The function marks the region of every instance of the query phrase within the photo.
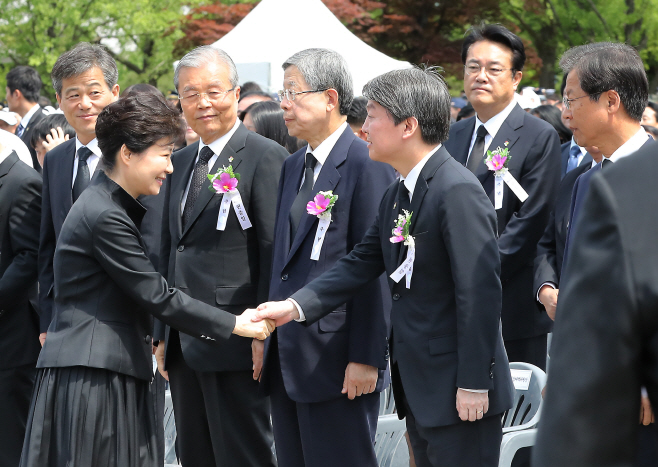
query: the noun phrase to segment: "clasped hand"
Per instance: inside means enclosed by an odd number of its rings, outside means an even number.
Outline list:
[[[275,324],[274,320],[264,317],[257,319],[256,318],[257,309],[247,309],[240,315],[236,316],[236,321],[233,334],[256,339],[263,340],[267,338],[275,328]]]

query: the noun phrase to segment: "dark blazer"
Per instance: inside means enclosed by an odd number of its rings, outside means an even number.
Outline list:
[[[235,325],[235,316],[193,299],[176,289],[170,288],[164,279],[153,267],[146,254],[145,245],[138,229],[145,212],[144,207],[101,171],[76,202],[63,225],[54,258],[55,289],[55,310],[46,341],[36,367],[58,367],[81,366],[106,369],[151,381],[152,376],[151,315],[201,339],[225,340],[230,336]]]
[[[500,309],[501,305],[500,262],[496,239],[496,220],[493,208],[475,177],[454,160],[442,146],[426,163],[416,183],[411,204],[412,219],[410,230],[415,239],[416,253],[411,288],[407,290],[404,277],[398,284],[389,279],[390,292],[393,300],[391,316],[392,326],[391,349],[394,393],[400,418],[407,412],[399,397],[403,392],[418,424],[425,427],[452,425],[460,422],[455,405],[457,387],[489,390],[489,416],[501,413],[512,405],[513,388],[500,328]],[[337,262],[332,269],[292,295],[304,311],[309,326],[349,299],[365,285],[383,273],[390,275],[406,258],[406,247],[389,242],[398,212],[395,208],[398,188],[396,182],[387,189],[378,211],[378,218],[351,253]]]
[[[241,176],[238,189],[253,227],[243,231],[232,206],[225,230],[220,232],[216,227],[222,196],[209,189],[210,181],[201,189],[189,225],[183,231],[181,201],[193,171],[199,143],[194,144],[175,153],[172,158],[174,171],[170,178],[166,194],[162,229],[160,269],[171,285],[208,304],[238,314],[267,300],[271,268],[272,244],[276,207],[276,194],[282,165],[288,153],[281,145],[249,131],[241,123],[209,172],[214,173],[221,167],[230,165]],[[247,371],[252,369],[251,340],[235,336],[226,341],[215,344],[203,342],[181,333],[180,340],[185,362],[196,371]],[[158,340],[165,338],[168,344],[169,329],[157,324],[154,334]]]
[[[72,205],[73,168],[75,158],[76,144],[75,138],[63,143],[47,153],[44,159],[41,222],[38,265],[39,269],[39,289],[40,331],[45,333],[50,324],[53,305],[53,259],[57,240],[65,219]]]
[[[589,190],[589,186],[591,179],[597,172],[601,171],[602,165],[599,163],[589,171],[577,178],[572,192],[567,235],[564,252],[563,269],[568,261],[570,246],[570,237],[577,227],[580,221],[581,213],[586,196]],[[642,147],[643,148],[652,144],[654,140],[647,136],[647,140]]]
[[[25,144],[28,148],[32,158],[33,167],[37,172],[41,173],[42,169],[37,157],[35,149],[31,146],[31,138],[37,123],[46,116],[43,112],[43,110],[40,106],[31,117],[26,128],[24,130],[21,139]]]
[[[551,212],[548,225],[537,247],[537,256],[535,260],[535,271],[533,287],[535,298],[542,284],[549,282],[559,287],[561,273],[569,221],[572,191],[578,177],[591,168],[591,161],[589,165],[580,165],[565,175],[560,184],[554,208]],[[538,306],[544,309],[543,305],[537,301]]]
[[[636,456],[640,386],[646,386],[653,408],[658,407],[658,370],[655,364],[658,358],[658,316],[656,312],[658,300],[658,219],[655,215],[658,197],[655,185],[658,178],[658,145],[651,143],[603,171],[593,171],[589,192],[584,201],[578,225],[571,238],[573,246],[563,274],[551,354],[551,367],[534,456],[533,467],[569,467],[632,466]]]
[[[327,231],[319,260],[315,261],[310,258],[318,223],[317,216],[307,215],[302,218],[295,239],[290,238],[289,211],[296,197],[304,171],[305,147],[288,158],[283,166],[278,197],[270,293],[269,300],[283,300],[320,275],[353,249],[373,223],[383,194],[395,177],[393,169],[388,165],[370,160],[366,144],[354,135],[348,126],[337,141],[321,170],[313,189],[313,197],[320,191],[332,190],[339,197],[332,211],[332,222]],[[346,303],[341,304],[327,316],[310,326],[294,323],[276,330],[273,336],[266,341],[265,360],[262,380],[264,388],[269,389],[271,353],[278,351],[282,374],[288,397],[298,402],[318,402],[340,397],[346,369],[349,362],[363,363],[380,369],[379,392],[384,388],[386,370],[388,365],[388,337],[390,329],[390,310],[391,302],[385,277],[383,276],[366,286]]]
[[[569,141],[561,145],[561,177],[564,178],[567,173],[568,160],[570,155],[571,141]],[[583,157],[578,165],[578,167],[586,166],[590,167],[593,159],[589,153],[586,153]]]
[[[22,366],[36,362],[40,350],[38,320],[35,306],[37,291],[37,262],[41,201],[41,177],[28,166],[19,160],[16,153],[12,152],[0,165],[0,370]]]
[[[505,340],[535,337],[549,332],[552,323],[546,314],[538,311],[532,294],[533,284],[533,265],[536,254],[537,244],[546,228],[551,210],[554,204],[560,179],[560,146],[558,134],[550,124],[527,113],[516,105],[490,144],[489,149],[494,150],[498,147],[509,147],[511,158],[509,164],[510,172],[530,196],[523,204],[505,184],[503,206],[497,212],[498,241],[501,263],[501,279],[503,287],[502,324]],[[465,165],[468,157],[468,151],[475,124],[475,117],[455,123],[451,128],[446,148],[456,160]],[[495,177],[482,161],[475,173],[493,204]]]

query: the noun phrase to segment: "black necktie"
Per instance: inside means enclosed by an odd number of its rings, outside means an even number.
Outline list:
[[[83,146],[77,151],[78,161],[77,171],[72,190],[72,198],[74,203],[77,200],[81,193],[86,189],[90,182],[90,171],[86,160],[93,154],[91,150]]]
[[[484,156],[485,137],[489,134],[484,126],[484,125],[480,125],[477,131],[476,139],[467,162],[467,168],[473,173],[475,173],[482,160]]]
[[[208,146],[204,146],[200,152],[198,160],[195,165],[186,200],[182,216],[183,228],[186,227],[191,218],[195,203],[201,190],[201,189],[208,180],[207,176],[209,172],[208,162],[213,157],[214,153]]]
[[[603,157],[601,164],[601,169],[603,170],[609,168],[613,163],[610,159],[604,158]]]
[[[398,195],[399,213],[403,213],[403,209],[409,211],[410,211],[411,207],[410,203],[409,192],[406,186],[402,180],[400,180],[398,188]]]
[[[317,162],[312,153],[307,153],[305,160],[305,164],[304,181],[294,201],[290,210],[291,239],[294,239],[303,215],[306,213],[306,207],[311,198],[313,193],[314,175],[314,168]]]

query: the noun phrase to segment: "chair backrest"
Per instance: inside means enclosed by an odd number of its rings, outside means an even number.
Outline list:
[[[515,395],[512,408],[504,413],[502,419],[503,433],[525,429],[534,428],[538,423],[540,416],[540,411],[543,398],[541,394],[546,382],[546,375],[543,370],[531,364],[520,362],[512,362],[509,364],[515,387]]]
[[[404,434],[406,431],[406,424],[405,420],[399,420],[397,415],[393,414],[379,416],[374,446],[379,467],[388,467],[409,466],[409,454],[406,441],[404,439]]]
[[[380,402],[379,415],[388,415],[396,413],[396,409],[395,402],[393,395],[392,386],[390,385],[380,393]]]
[[[176,433],[176,429],[174,417],[174,413],[170,390],[165,391],[164,431],[165,453],[165,464],[178,464],[178,461],[175,449]]]

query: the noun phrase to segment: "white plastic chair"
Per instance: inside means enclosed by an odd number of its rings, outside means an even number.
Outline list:
[[[536,428],[541,416],[542,397],[541,393],[546,383],[546,374],[539,368],[531,364],[520,362],[510,362],[510,370],[522,370],[531,371],[528,389],[521,389],[517,384],[512,408],[505,412],[502,419],[503,433],[499,462],[499,467],[510,467],[516,453],[521,448],[533,446],[536,438]]]
[[[165,397],[164,428],[165,459],[165,466],[170,465],[177,465],[179,464],[175,449],[176,433],[176,429],[174,417],[174,413],[170,390],[165,390]]]
[[[399,420],[397,414],[379,415],[377,430],[375,440],[375,450],[379,467],[405,467],[409,465],[409,456],[407,444],[404,435],[406,431],[406,425],[405,420]]]

